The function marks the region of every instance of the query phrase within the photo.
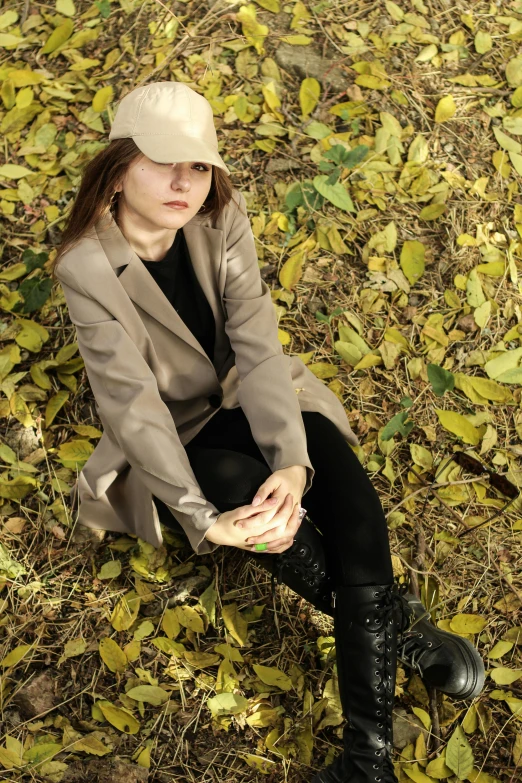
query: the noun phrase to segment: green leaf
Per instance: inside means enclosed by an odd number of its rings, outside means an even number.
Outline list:
[[[397,433],[399,433],[405,437],[409,434],[414,425],[414,421],[406,421],[408,418],[408,411],[402,411],[397,414],[386,424],[381,433],[381,440],[386,441],[392,438]]]
[[[339,182],[333,185],[327,184],[328,177],[325,175],[317,175],[313,180],[314,187],[323,197],[340,209],[352,212],[356,211],[351,198],[344,186]]]
[[[438,396],[443,396],[446,391],[452,391],[455,384],[454,374],[435,364],[431,363],[427,365],[427,375],[434,392]]]
[[[461,726],[458,725],[449,740],[446,750],[446,764],[455,774],[459,780],[465,780],[472,771],[474,762],[472,750],[467,738]]]

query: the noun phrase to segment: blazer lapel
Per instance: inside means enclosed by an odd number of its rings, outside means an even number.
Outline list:
[[[117,277],[132,301],[203,356],[213,369],[218,366],[225,348],[223,335],[225,316],[222,303],[222,295],[224,291],[226,270],[222,266],[222,231],[202,223],[205,218],[195,216],[184,226],[183,230],[193,267],[197,278],[212,310],[216,326],[216,337],[214,349],[214,364],[210,359],[199,342],[172,305],[125,238],[111,215],[104,226],[97,226],[98,238],[109,261],[114,269],[124,267]]]

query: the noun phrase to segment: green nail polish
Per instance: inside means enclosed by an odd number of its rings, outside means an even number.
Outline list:
[[[254,546],[256,551],[265,551],[267,548],[267,544],[265,543],[259,543]]]

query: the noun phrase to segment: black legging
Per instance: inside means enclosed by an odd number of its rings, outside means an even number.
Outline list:
[[[379,498],[365,469],[334,423],[321,413],[304,411],[302,415],[306,433],[308,454],[315,471],[312,485],[301,501],[310,519],[321,532],[328,572],[336,585],[390,584],[393,579],[387,525]],[[268,465],[254,439],[247,419],[241,407],[231,409],[220,409],[185,447],[193,471],[205,497],[222,512],[251,503],[258,489],[271,473]],[[169,518],[176,527],[176,521],[163,502],[153,496],[162,520]],[[245,455],[240,461],[231,451]],[[256,553],[259,562],[263,554]]]

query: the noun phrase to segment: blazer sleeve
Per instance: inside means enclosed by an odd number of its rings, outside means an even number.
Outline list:
[[[223,300],[227,316],[225,328],[235,354],[235,360],[239,378],[238,399],[249,422],[254,439],[272,471],[295,465],[304,465],[308,471],[303,495],[310,489],[315,471],[308,456],[306,433],[288,359],[279,340],[277,317],[268,285],[261,277],[254,237],[246,210],[246,203],[243,195],[238,191],[241,209],[237,210],[226,239],[227,270]]]
[[[102,421],[108,423],[126,458],[141,480],[153,494],[178,512],[176,517],[182,526],[195,552],[201,554],[214,551],[219,546],[205,539],[205,532],[217,519],[220,510],[203,496],[169,410],[161,398],[154,374],[136,345],[120,323],[62,267],[58,277],[63,289],[71,321],[75,325],[78,345]]]

